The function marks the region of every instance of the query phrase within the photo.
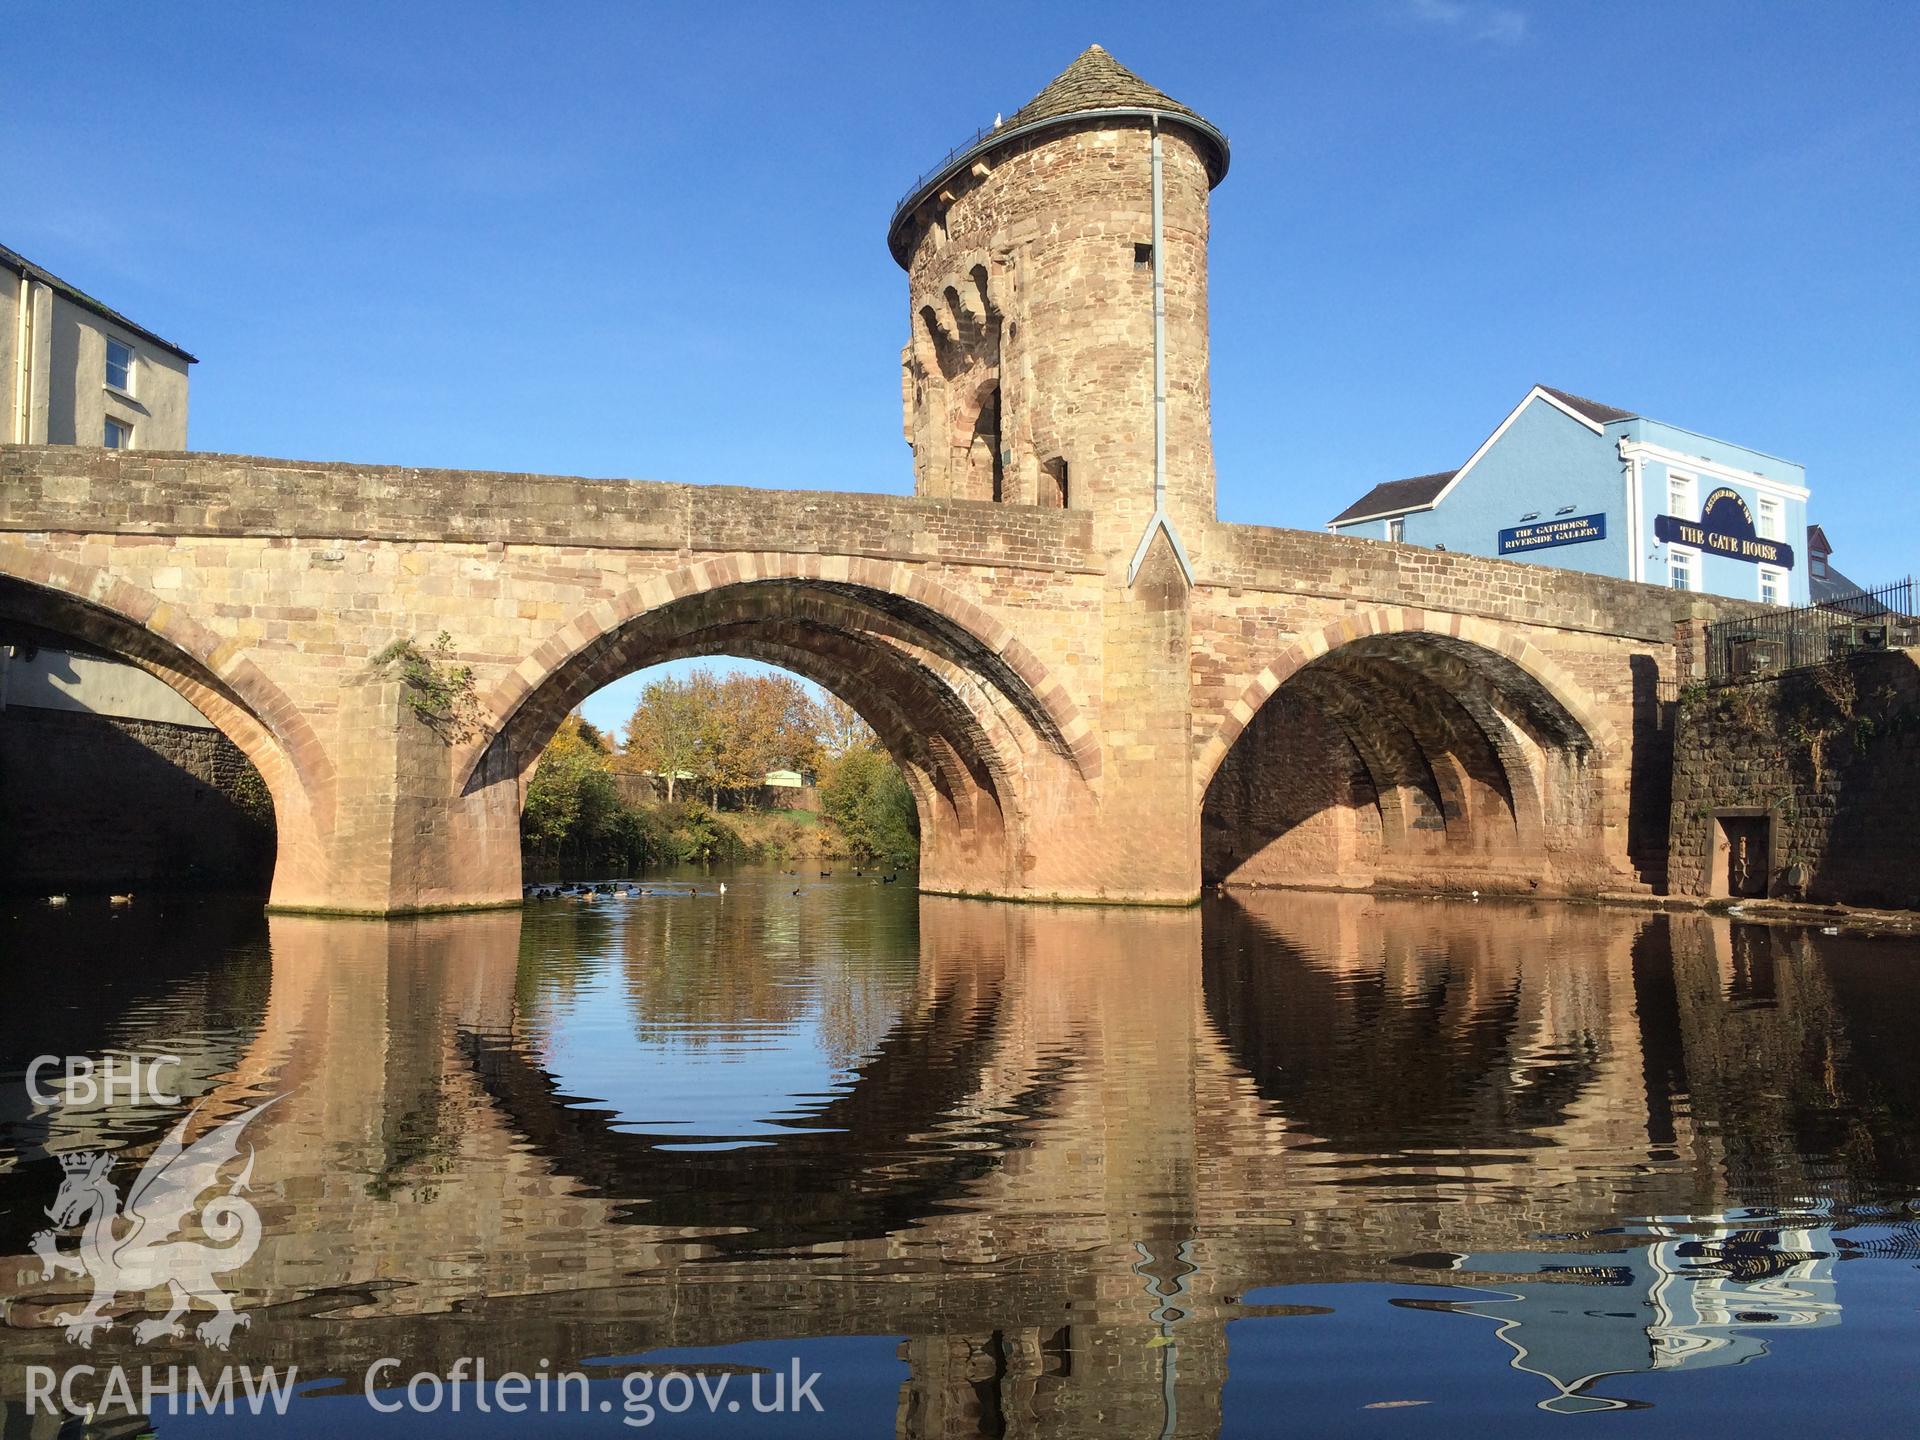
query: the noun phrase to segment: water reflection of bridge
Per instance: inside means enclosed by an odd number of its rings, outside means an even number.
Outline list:
[[[1857,1052],[1847,1020],[1859,971],[1842,949],[1712,921],[1564,907],[1425,906],[1383,933],[1372,898],[1291,896],[1199,912],[1143,913],[923,901],[912,997],[843,1093],[766,1146],[724,1151],[670,1150],[569,1099],[524,1038],[542,995],[516,912],[356,926],[282,916],[271,919],[272,982],[252,1038],[211,1100],[225,1108],[256,1092],[291,1092],[255,1126],[265,1236],[238,1301],[257,1315],[230,1358],[356,1378],[376,1356],[399,1356],[405,1373],[484,1353],[494,1369],[796,1334],[900,1334],[913,1373],[899,1411],[905,1433],[948,1436],[1038,1425],[1063,1433],[1105,1433],[1119,1416],[1177,1416],[1176,1433],[1209,1434],[1219,1425],[1229,1324],[1248,1289],[1303,1281],[1431,1281],[1435,1256],[1536,1251],[1638,1215],[1692,1215],[1913,1173],[1906,1129],[1866,1123],[1824,1143],[1809,1124],[1870,1084],[1889,1116],[1913,1093],[1909,1069]],[[5,1394],[21,1394],[18,1366],[74,1358],[43,1316],[53,1287],[30,1286],[0,1339]],[[121,1328],[93,1360],[183,1361],[188,1353],[132,1352]],[[1575,1266],[1537,1287],[1581,1282]]]

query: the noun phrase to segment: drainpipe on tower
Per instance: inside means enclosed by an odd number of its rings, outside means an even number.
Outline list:
[[[1164,530],[1188,586],[1195,584],[1194,570],[1166,509],[1166,421],[1164,235],[1163,231],[1164,203],[1161,132],[1158,113],[1151,116],[1151,219],[1154,430],[1155,434],[1154,509],[1128,568],[1127,583],[1133,585],[1146,556],[1156,529]]]

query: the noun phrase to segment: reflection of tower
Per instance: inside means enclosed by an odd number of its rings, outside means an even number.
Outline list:
[[[902,1387],[896,1433],[905,1440],[948,1440],[1054,1428],[1062,1387],[1073,1382],[1073,1327],[1064,1324],[1056,1329],[996,1329],[984,1335],[938,1335],[910,1338],[902,1344],[902,1357],[911,1366],[912,1378]]]

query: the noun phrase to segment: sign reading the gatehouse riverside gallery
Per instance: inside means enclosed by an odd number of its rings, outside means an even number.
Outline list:
[[[1603,513],[1534,523],[1501,530],[1498,534],[1498,553],[1502,555],[1516,552],[1605,539],[1606,533],[1606,517]]]
[[[1758,537],[1751,513],[1744,499],[1734,490],[1722,486],[1709,494],[1698,522],[1662,514],[1655,519],[1655,535],[1661,541],[1690,547],[1734,559],[1792,569],[1794,562],[1794,548],[1785,542]]]

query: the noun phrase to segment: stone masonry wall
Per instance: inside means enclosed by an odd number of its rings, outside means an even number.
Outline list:
[[[168,888],[265,889],[274,863],[274,830],[270,805],[258,775],[235,744],[213,729],[15,706],[0,712],[0,892],[35,895]]]
[[[1325,713],[1298,697],[1281,692],[1258,713],[1242,743],[1230,752],[1210,788],[1202,821],[1202,872],[1205,883],[1244,886],[1309,884],[1335,886],[1363,883],[1377,865],[1381,846],[1380,817],[1372,780],[1353,745]]]
[[[1215,524],[1188,531],[1200,582],[1189,592],[1155,558],[1137,588],[1124,585],[1089,513],[961,500],[803,493],[47,447],[0,447],[0,603],[67,607],[22,617],[51,628],[99,625],[78,636],[116,654],[147,643],[151,665],[187,669],[172,681],[254,759],[280,804],[281,876],[313,878],[313,896],[353,883],[373,893],[426,874],[422,853],[478,854],[468,829],[499,830],[498,856],[473,880],[421,894],[422,905],[518,891],[506,790],[445,831],[446,750],[417,749],[368,663],[390,641],[448,633],[494,723],[506,722],[519,698],[583,656],[640,666],[702,639],[679,616],[735,643],[814,644],[823,684],[854,683],[861,655],[947,677],[938,692],[972,706],[946,767],[969,814],[994,805],[1019,832],[967,853],[1010,855],[1015,871],[952,884],[989,893],[1182,900],[1198,890],[1199,798],[1237,734],[1307,652],[1394,630],[1486,660],[1495,681],[1550,687],[1592,739],[1611,865],[1626,871],[1629,776],[1643,765],[1633,707],[1673,665],[1672,594],[1598,577],[1327,535]],[[454,805],[481,806],[477,789],[467,768],[453,775]]]
[[[1682,701],[1675,740],[1670,863],[1673,892],[1697,896],[1725,894],[1725,853],[1718,836],[1722,814],[1763,815],[1771,823],[1768,894],[1816,901],[1920,909],[1920,664],[1913,651],[1858,657],[1834,671],[1809,671],[1711,691],[1690,690]]]
[[[908,261],[911,337],[904,353],[906,420],[919,494],[988,497],[991,487],[965,456],[985,402],[998,391],[998,435],[1007,460],[1003,494],[1010,501],[1047,503],[1048,465],[1067,463],[1070,506],[1112,533],[1108,549],[1131,548],[1152,508],[1154,463],[1151,138],[1145,125],[1103,119],[1062,127],[1001,147],[949,183],[950,203],[931,202]],[[1163,134],[1168,506],[1184,531],[1213,519],[1207,315],[1208,171],[1193,137],[1176,125]]]
[[[906,500],[888,495],[807,492],[470,471],[413,469],[237,456],[0,446],[0,483],[6,495],[0,530],[86,532],[101,529],[143,534],[517,545],[608,551],[728,552],[773,549],[842,555],[938,557],[944,561],[1048,570],[1092,570],[1090,516],[983,502]]]

